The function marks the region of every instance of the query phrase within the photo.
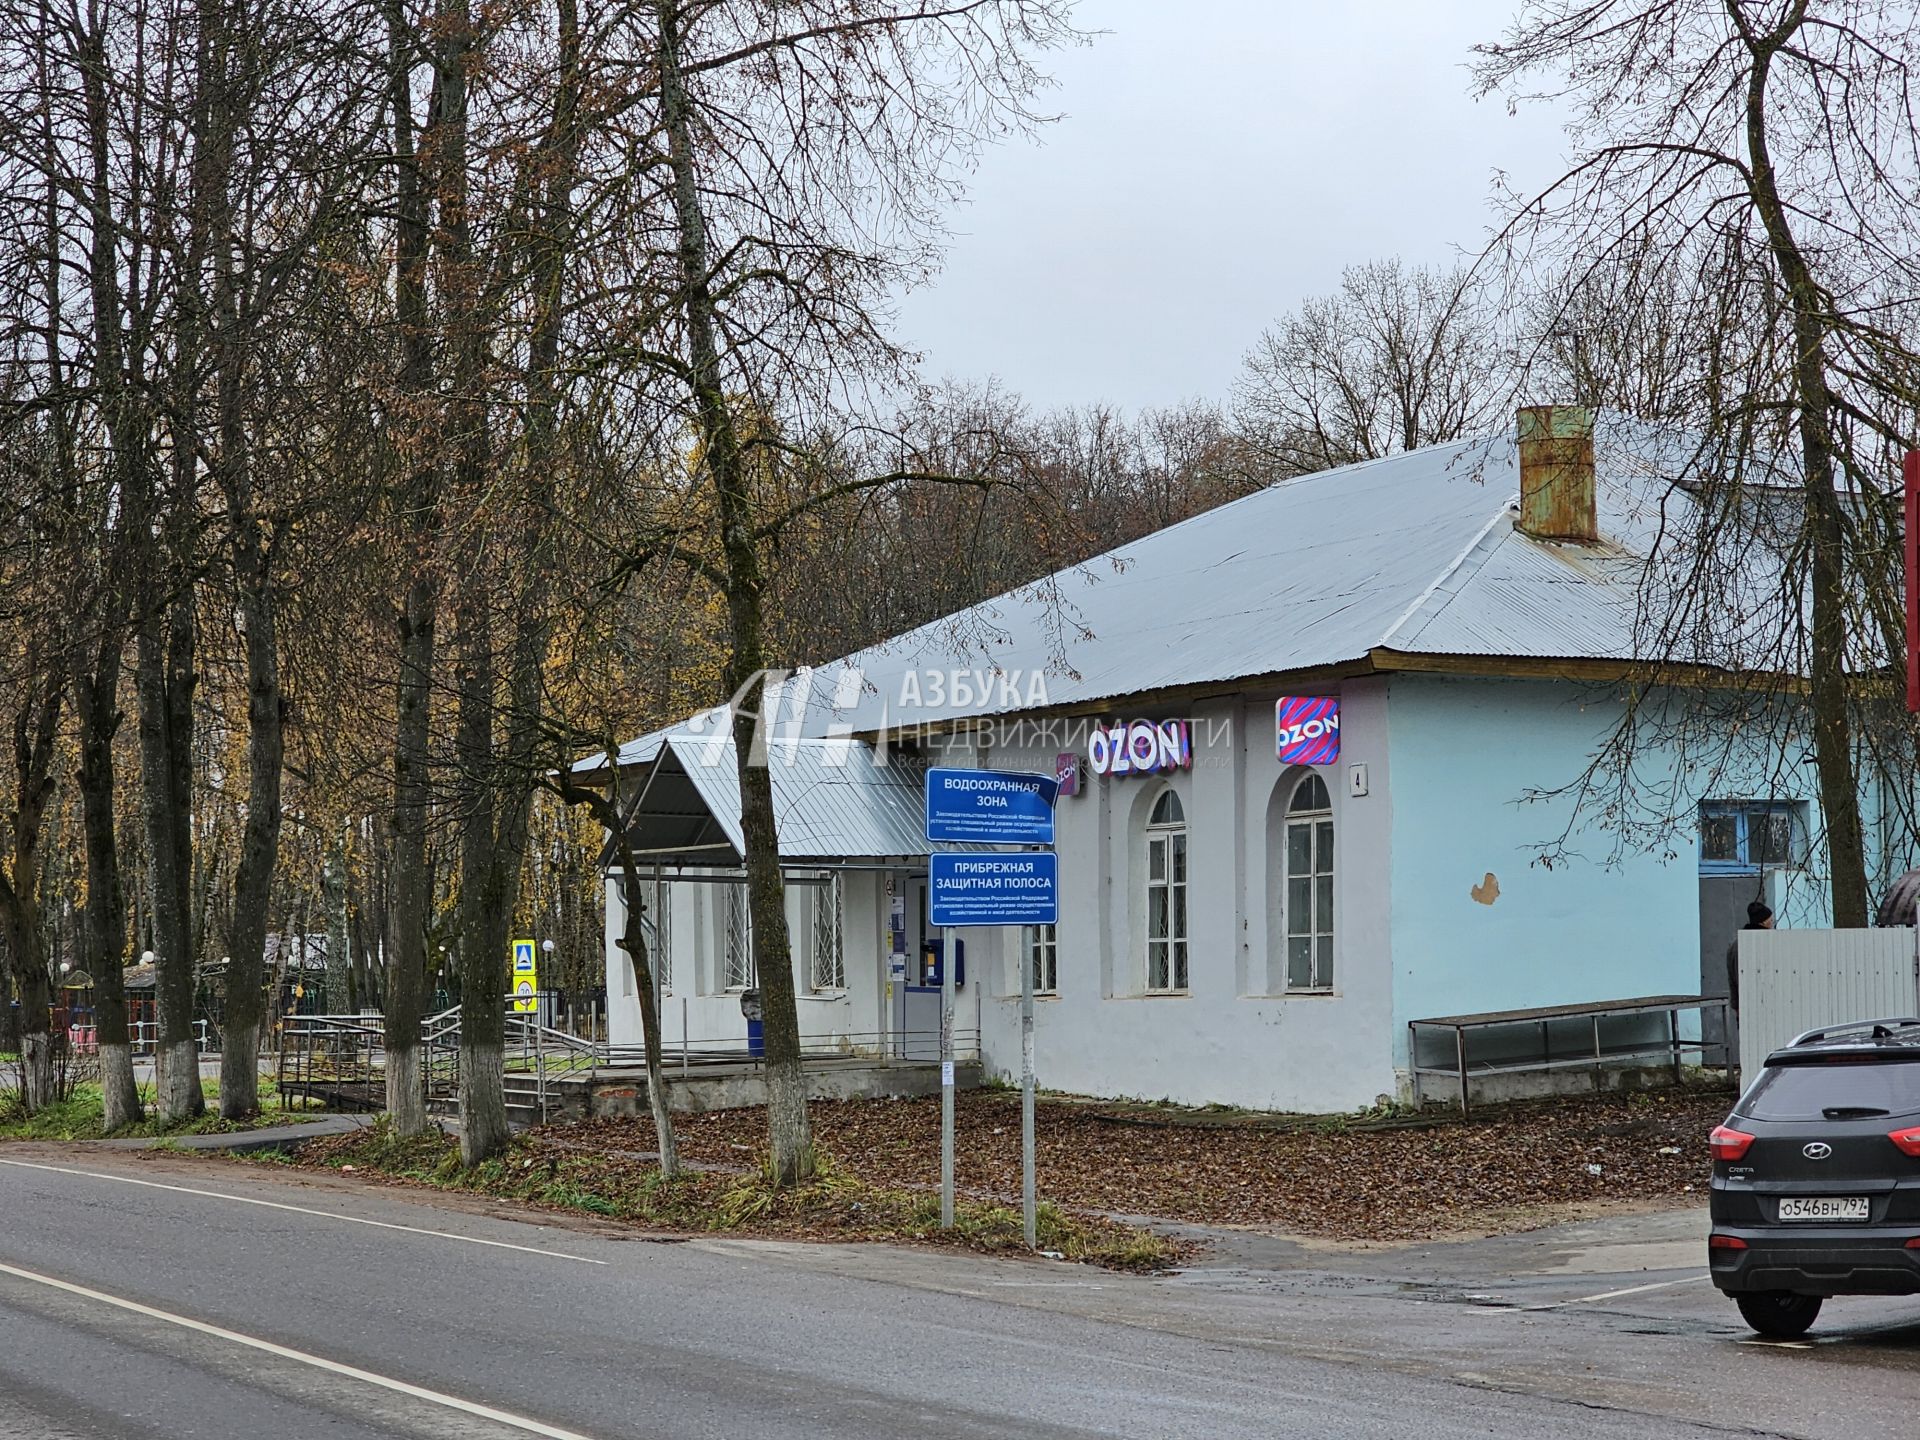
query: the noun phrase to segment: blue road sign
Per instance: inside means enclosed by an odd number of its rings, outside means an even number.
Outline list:
[[[986,853],[934,854],[929,857],[930,921],[936,927],[1055,924],[1058,916],[1057,856],[1051,851],[1021,853]]]
[[[927,771],[925,783],[926,836],[929,842],[964,842],[994,844],[1051,845],[1054,841],[1054,805],[1059,783],[1053,776],[1015,772],[934,767]]]

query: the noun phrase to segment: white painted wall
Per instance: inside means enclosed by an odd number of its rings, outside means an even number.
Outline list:
[[[1189,826],[1190,988],[1184,996],[1145,993],[1142,826],[1161,779],[1087,777],[1082,795],[1061,799],[1056,820],[1062,891],[1058,997],[1036,1002],[1036,1065],[1041,1085],[1075,1092],[1288,1110],[1331,1111],[1365,1106],[1395,1089],[1389,959],[1390,789],[1384,683],[1368,680],[1344,686],[1341,765],[1325,771],[1336,827],[1335,992],[1286,997],[1269,971],[1268,866],[1281,860],[1267,845],[1269,806],[1286,776],[1274,755],[1273,692],[1204,703],[1186,712],[1194,728],[1194,765],[1170,781],[1181,798]],[[988,1072],[1011,1078],[1019,1072],[1019,930],[977,933],[986,988],[978,998]],[[1051,773],[1062,744],[1046,741],[985,751],[978,764]],[[1354,761],[1369,765],[1369,795],[1348,798],[1344,767]],[[1182,712],[1147,711],[1149,719]]]
[[[805,1044],[878,1052],[885,1027],[882,1002],[885,875],[870,870],[841,873],[842,947],[846,985],[843,989],[817,992],[811,988],[812,903],[818,886],[804,882],[821,872],[807,869],[791,872],[786,905],[801,1033]],[[746,1033],[737,990],[726,989],[723,971],[723,886],[704,879],[665,880],[669,967],[661,967],[663,1031],[668,1047],[742,1044]],[[624,906],[618,883],[607,879],[606,957],[610,1041],[617,1045],[642,1043],[642,1025],[631,963],[615,942],[625,927]]]

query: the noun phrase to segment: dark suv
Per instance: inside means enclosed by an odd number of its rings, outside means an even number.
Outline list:
[[[1827,1296],[1846,1294],[1906,1295],[1920,1293],[1920,1018],[1905,1017],[1856,1022],[1809,1031],[1772,1054],[1722,1126],[1712,1132],[1710,1272],[1716,1287],[1734,1298],[1749,1325],[1764,1336],[1792,1337],[1807,1331]]]

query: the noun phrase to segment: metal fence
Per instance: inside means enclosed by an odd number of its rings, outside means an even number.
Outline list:
[[[301,1015],[285,1017],[281,1025],[277,1072],[282,1100],[374,1111],[385,1107],[385,1055],[382,1017],[375,1011],[352,1015]],[[510,1012],[504,1016],[504,1061],[510,1097],[524,1100],[544,1119],[558,1087],[588,1083],[604,1072],[632,1073],[647,1065],[646,1047],[594,1041],[539,1023],[534,1015]],[[938,1032],[890,1031],[804,1038],[800,1055],[807,1066],[918,1061],[926,1050],[938,1051]],[[757,1069],[765,1060],[758,1043],[736,1034],[701,1040],[683,1038],[663,1044],[661,1060],[670,1079],[686,1079],[729,1069]],[[449,1104],[457,1101],[461,1063],[460,1010],[456,1007],[423,1019],[420,1058],[428,1101]],[[953,1035],[955,1059],[965,1063],[979,1058],[979,1032],[956,1028]]]
[[[1743,1078],[1756,1076],[1767,1054],[1807,1029],[1854,1020],[1920,1013],[1920,959],[1916,958],[1916,930],[1909,928],[1849,930],[1744,930],[1739,933],[1739,1055]]]

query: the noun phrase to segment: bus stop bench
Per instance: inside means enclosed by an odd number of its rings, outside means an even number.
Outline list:
[[[1661,995],[1418,1019],[1409,1022],[1409,1071],[1416,1104],[1424,1101],[1423,1077],[1445,1077],[1456,1090],[1463,1115],[1469,1112],[1471,1081],[1502,1075],[1591,1069],[1598,1090],[1606,1066],[1632,1060],[1657,1060],[1671,1065],[1678,1083],[1686,1054],[1705,1052],[1706,1041],[1681,1035],[1680,1013],[1720,1011],[1724,1027],[1727,999],[1697,995]],[[1518,1042],[1535,1026],[1538,1033],[1537,1053],[1518,1053],[1495,1059],[1469,1059],[1469,1035],[1498,1038],[1503,1030]],[[1665,1025],[1649,1036],[1603,1041],[1602,1022],[1623,1017],[1655,1018],[1664,1015]],[[1423,1063],[1422,1039],[1427,1040],[1427,1053],[1444,1055],[1450,1063]],[[1568,1043],[1570,1030],[1580,1037],[1577,1051]]]

